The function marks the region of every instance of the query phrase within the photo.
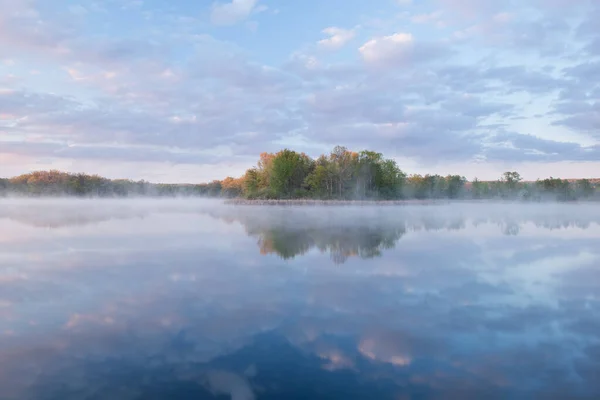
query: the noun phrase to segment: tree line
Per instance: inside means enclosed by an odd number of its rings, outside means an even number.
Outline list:
[[[524,182],[519,173],[513,171],[505,172],[497,181],[481,181],[476,178],[470,183],[463,175],[428,175],[413,174],[409,175],[402,171],[394,160],[384,158],[381,153],[366,150],[358,152],[353,152],[342,146],[336,146],[330,154],[313,159],[305,154],[286,149],[276,153],[262,153],[256,166],[250,169],[240,178],[229,177],[221,181],[223,197],[241,197],[249,199],[306,199],[383,200],[412,199],[494,199],[552,200],[600,199],[596,183],[588,179],[572,181],[564,179],[550,178],[533,182]]]
[[[0,196],[14,195],[37,196],[68,196],[91,197],[129,197],[152,196],[198,196],[217,197],[221,195],[221,184],[217,181],[206,184],[154,184],[143,180],[137,181],[125,179],[117,179],[113,180],[96,175],[91,175],[80,173],[75,174],[53,170],[48,171],[38,171],[7,179],[0,178]]]
[[[381,153],[366,150],[355,152],[338,145],[330,153],[314,159],[306,154],[287,149],[274,153],[262,153],[255,167],[250,168],[239,178],[228,177],[224,179],[201,184],[160,184],[122,179],[112,180],[95,175],[74,174],[57,171],[39,171],[8,179],[0,179],[0,195],[7,194],[47,196],[65,195],[91,197],[164,196],[197,196],[254,199],[311,199],[334,200],[387,200],[410,199],[466,199],[553,200],[565,201],[581,199],[600,199],[597,182],[588,179],[570,180],[551,178],[525,183],[519,173],[513,171],[505,172],[497,181],[481,181],[476,178],[470,182],[464,177],[457,175],[409,175],[402,171],[394,160],[384,158]]]

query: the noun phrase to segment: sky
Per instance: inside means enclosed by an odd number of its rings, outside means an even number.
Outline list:
[[[506,170],[516,170],[526,179],[600,177],[600,24],[600,0],[223,0],[0,0],[0,176],[5,177],[42,169],[95,173],[112,178],[144,179],[156,182],[203,182],[241,174],[256,163],[261,152],[290,148],[316,157],[340,144],[356,151],[367,149],[381,152],[408,173],[460,174],[470,179],[497,179]]]

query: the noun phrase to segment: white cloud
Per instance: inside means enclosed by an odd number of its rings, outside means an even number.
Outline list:
[[[388,36],[374,38],[370,40],[358,49],[366,62],[377,64],[385,64],[391,61],[399,59],[406,59],[409,55],[414,44],[414,39],[412,35],[408,33],[398,33]]]
[[[258,0],[233,0],[229,3],[214,3],[213,6],[211,16],[211,22],[216,25],[233,25],[248,18],[251,13],[255,10]]]
[[[359,51],[364,61],[368,64],[379,67],[412,67],[436,59],[447,58],[455,53],[455,50],[449,47],[442,42],[428,42],[416,41],[412,34],[408,33],[397,33],[389,36],[376,37],[370,40],[360,47]]]
[[[330,37],[321,40],[317,43],[320,47],[332,50],[336,50],[342,47],[355,37],[355,31],[336,27],[329,27],[321,31]]]

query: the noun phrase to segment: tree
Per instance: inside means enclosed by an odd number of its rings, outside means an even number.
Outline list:
[[[467,179],[458,175],[449,175],[446,177],[447,197],[451,199],[455,199],[459,197],[462,193]]]
[[[418,174],[411,174],[407,179],[408,193],[409,197],[413,197],[419,199],[424,199],[427,195],[427,190],[425,185],[425,181],[422,175]]]
[[[519,173],[514,171],[512,172],[505,172],[503,175],[502,181],[508,186],[509,190],[514,190],[522,179]]]
[[[335,175],[332,169],[332,165],[328,158],[322,155],[314,163],[314,168],[307,176],[304,183],[307,188],[313,195],[313,197],[320,198],[331,198],[333,195],[334,181]]]
[[[551,177],[546,179],[537,181],[536,185],[543,195],[548,196],[554,197],[556,200],[565,201],[573,199],[574,195],[570,182],[565,179],[555,178]]]
[[[582,179],[577,182],[577,193],[581,196],[585,198],[588,198],[594,195],[595,189],[590,180],[586,179]]]
[[[207,184],[206,187],[206,194],[207,196],[216,197],[220,196],[222,191],[222,185],[220,181],[218,180],[213,180],[213,181]]]
[[[9,186],[9,180],[7,179],[0,178],[0,196],[4,196],[7,194]]]
[[[243,193],[246,198],[254,198],[257,196],[259,189],[260,179],[258,170],[256,168],[252,168],[247,170],[244,176],[243,181]]]
[[[394,160],[388,159],[381,162],[381,177],[378,182],[378,191],[380,196],[385,199],[395,199],[403,196],[403,189],[406,176],[400,169]]]
[[[276,154],[263,152],[260,156],[257,166],[258,175],[259,179],[259,188],[265,188],[269,187],[273,160]]]
[[[312,160],[307,156],[288,149],[284,149],[276,154],[272,161],[270,180],[270,186],[274,193],[281,197],[290,197],[296,191],[301,189],[304,182],[312,167]]]
[[[382,175],[382,165],[383,157],[381,153],[364,150],[358,154],[356,165],[355,177],[355,193],[357,197],[365,198],[370,197],[377,196],[381,185]]]
[[[236,179],[232,177],[226,177],[221,183],[221,195],[225,197],[232,198],[240,196],[243,192],[243,178]]]
[[[142,180],[137,182],[127,179],[110,180],[96,175],[66,173],[54,170],[33,172],[8,179],[0,179],[0,195],[5,195],[9,192],[22,195],[45,196],[54,195],[97,196],[168,196],[181,195],[239,197],[267,199],[308,197],[326,199],[393,199],[411,197],[422,199],[429,198],[448,198],[453,199],[462,197],[466,187],[470,189],[472,198],[492,198],[497,197],[526,199],[543,197],[564,201],[580,198],[589,198],[595,195],[597,184],[587,179],[572,181],[552,177],[532,183],[523,182],[519,172],[507,171],[497,181],[483,182],[475,178],[469,187],[465,178],[458,175],[412,175],[407,177],[393,159],[385,159],[381,153],[367,150],[355,153],[342,146],[336,146],[331,152],[314,160],[305,154],[286,149],[276,153],[261,153],[256,166],[248,170],[239,178],[230,177],[208,183],[183,185],[153,184]]]
[[[337,195],[341,198],[345,197],[345,190],[352,176],[353,170],[358,160],[358,154],[353,152],[348,151],[346,147],[340,146],[336,146],[330,155],[330,160],[332,164],[332,170],[335,176],[337,187]]]
[[[514,171],[507,171],[501,176],[500,182],[502,187],[501,194],[504,197],[515,197],[519,188],[519,184],[522,179],[519,173]]]

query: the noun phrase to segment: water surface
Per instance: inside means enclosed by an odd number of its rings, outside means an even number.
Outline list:
[[[0,399],[331,399],[410,399],[513,398],[600,399],[600,209],[595,205],[578,204],[558,205],[457,204],[395,207],[234,207],[206,201],[162,200],[81,201],[67,200],[0,201]]]

